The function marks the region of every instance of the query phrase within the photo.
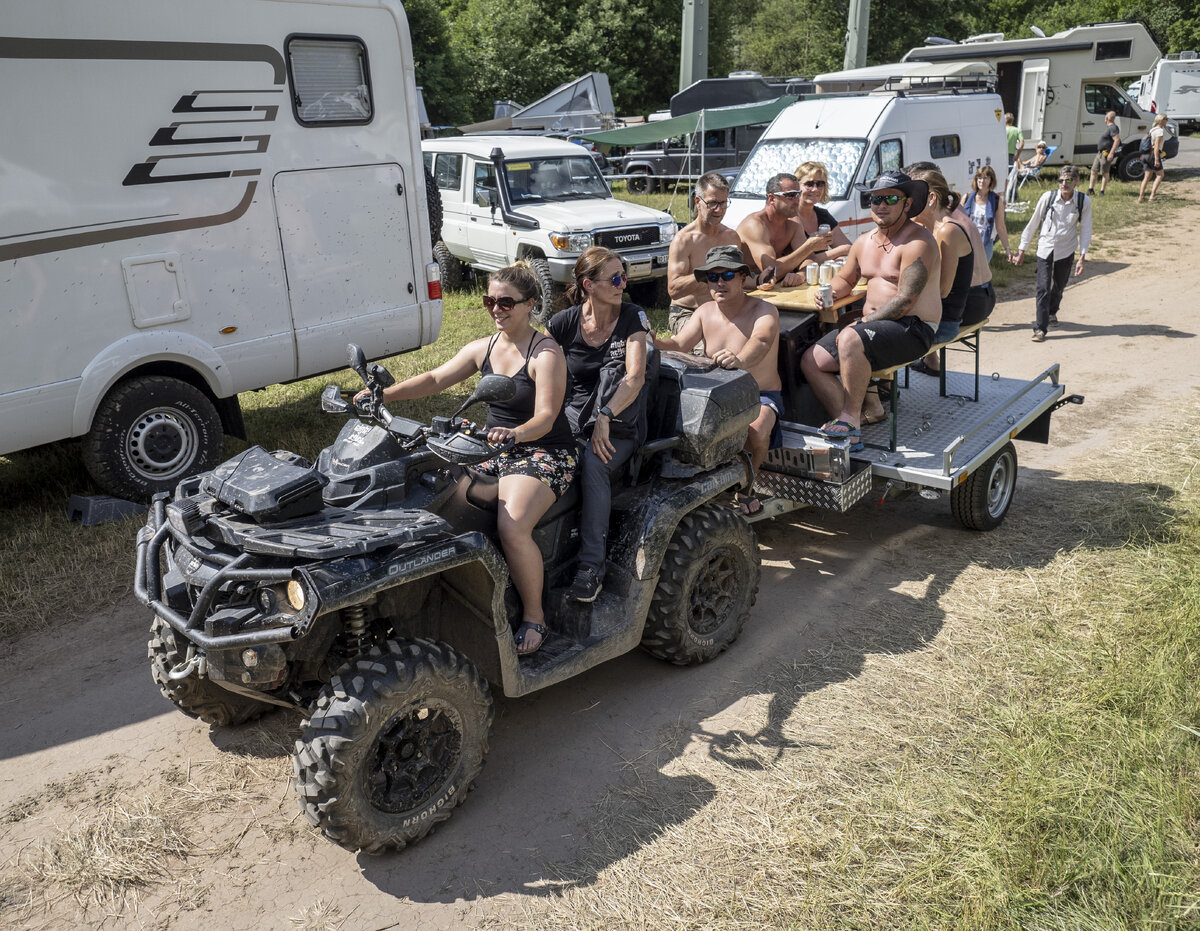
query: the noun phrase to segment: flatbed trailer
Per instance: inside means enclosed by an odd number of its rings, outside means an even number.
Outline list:
[[[940,379],[900,371],[894,435],[889,420],[863,427],[864,450],[849,453],[850,440],[822,438],[813,426],[782,420],[783,447],[771,451],[755,478],[754,489],[763,501],[763,509],[749,518],[754,522],[809,506],[844,512],[876,490],[885,496],[915,491],[930,499],[950,495],[954,514],[967,529],[990,530],[1001,523],[1012,501],[1018,469],[1014,440],[1048,443],[1050,415],[1065,403],[1083,403],[1082,395],[1067,395],[1056,363],[1031,381],[947,370],[943,395]]]

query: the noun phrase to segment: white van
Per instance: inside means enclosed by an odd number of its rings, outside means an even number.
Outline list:
[[[1165,114],[1182,128],[1200,126],[1200,62],[1195,51],[1185,51],[1162,58],[1150,72],[1143,77],[1136,93],[1139,106],[1150,114]],[[1135,93],[1131,85],[1130,92]]]
[[[764,208],[766,180],[780,172],[793,172],[800,163],[811,160],[824,162],[829,174],[828,201],[825,205],[851,240],[871,228],[872,219],[866,197],[855,190],[854,184],[865,183],[882,172],[920,161],[935,161],[955,191],[968,192],[977,169],[990,164],[1002,179],[1006,169],[1006,142],[999,96],[985,90],[973,92],[966,86],[958,94],[933,87],[813,97],[796,102],[781,112],[763,134],[738,175],[730,194],[726,225],[734,227],[751,212]]]
[[[1116,111],[1122,142],[1114,174],[1126,181],[1139,179],[1143,168],[1138,156],[1138,143],[1149,127],[1150,119],[1126,93],[1120,79],[1140,76],[1150,69],[1161,54],[1144,26],[1134,21],[1080,26],[1051,35],[1006,40],[1002,32],[971,37],[960,43],[942,42],[911,50],[903,57],[903,63],[984,62],[998,73],[998,89],[1005,112],[1013,112],[1029,148],[1039,139],[1056,148],[1047,164],[1090,164],[1097,150],[1107,111]]]
[[[378,358],[436,340],[441,322],[440,284],[433,258],[419,141],[413,60],[405,13],[398,0],[205,0],[40,0],[7,5],[0,26],[0,126],[0,286],[7,323],[0,377],[0,454],[81,435],[87,468],[106,492],[140,500],[218,462],[224,433],[244,435],[237,393],[341,368],[350,339]]]

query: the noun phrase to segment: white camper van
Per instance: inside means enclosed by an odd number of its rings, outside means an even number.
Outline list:
[[[1141,79],[1137,92],[1138,105],[1150,114],[1165,114],[1182,128],[1200,126],[1200,62],[1195,51],[1185,51],[1169,55],[1158,62],[1153,69]]]
[[[904,57],[904,63],[986,62],[998,73],[998,89],[1005,111],[1014,113],[1025,139],[1032,143],[1041,140],[1056,148],[1047,164],[1090,164],[1099,144],[1106,112],[1116,111],[1122,142],[1115,174],[1124,180],[1137,180],[1143,167],[1138,159],[1138,143],[1149,127],[1150,119],[1122,88],[1120,78],[1141,76],[1159,59],[1159,51],[1143,24],[1123,22],[1076,27],[1056,34],[1006,40],[1002,32],[976,36],[959,43],[936,44],[910,50]]]
[[[209,0],[197,4],[182,0],[42,0],[7,5],[0,27],[0,126],[0,293],[7,326],[0,375],[0,454],[80,435],[88,469],[105,491],[140,500],[218,462],[223,432],[243,433],[237,393],[341,368],[350,339],[378,358],[436,340],[441,320],[440,284],[430,241],[411,46],[405,14],[398,0]]]
[[[793,172],[800,163],[811,160],[823,162],[829,173],[828,208],[851,240],[870,228],[872,221],[867,199],[853,187],[887,171],[918,161],[935,161],[955,190],[968,191],[976,170],[990,164],[1002,177],[1006,166],[1006,143],[999,97],[984,87],[972,89],[971,81],[949,92],[944,79],[933,83],[865,93],[817,96],[798,101],[781,112],[763,134],[738,175],[730,196],[726,225],[735,226],[749,214],[764,207],[766,180],[780,172]]]

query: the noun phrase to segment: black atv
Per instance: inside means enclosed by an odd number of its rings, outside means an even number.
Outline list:
[[[306,714],[293,765],[303,811],[327,836],[349,849],[376,853],[414,843],[461,803],[483,764],[493,712],[489,683],[516,697],[561,681],[639,646],[656,656],[684,666],[713,659],[738,636],[758,592],[759,558],[753,530],[729,504],[728,491],[748,488],[751,470],[741,448],[760,401],[753,378],[686,356],[653,354],[648,440],[615,482],[606,581],[600,597],[588,606],[566,600],[578,549],[578,491],[574,487],[550,509],[533,533],[545,561],[546,642],[536,653],[519,657],[512,636],[522,611],[497,537],[495,511],[457,490],[463,466],[494,456],[485,432],[460,417],[471,404],[511,397],[512,381],[487,375],[458,413],[423,424],[388,413],[380,399],[392,376],[351,345],[350,362],[371,393],[314,465],[294,454],[255,447],[157,497],[137,543],[135,594],[155,612],[148,649],[154,678],[164,695],[187,714],[216,725],[240,724],[280,705]],[[355,410],[335,385],[322,394],[322,408],[336,414]]]

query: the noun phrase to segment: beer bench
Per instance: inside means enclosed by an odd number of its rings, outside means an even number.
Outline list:
[[[950,349],[954,351],[969,352],[974,355],[974,393],[970,398],[962,397],[977,402],[979,397],[979,338],[982,328],[987,323],[987,319],[960,329],[953,339],[932,345],[928,353],[937,352],[939,356],[939,395],[946,398],[946,350]],[[895,376],[900,370],[904,370],[905,388],[908,384],[908,366],[911,361],[871,372],[871,384],[877,387],[882,402],[884,393],[879,386],[885,381],[891,382],[886,406],[889,423],[889,451],[895,451],[897,444],[897,418],[899,387]]]

